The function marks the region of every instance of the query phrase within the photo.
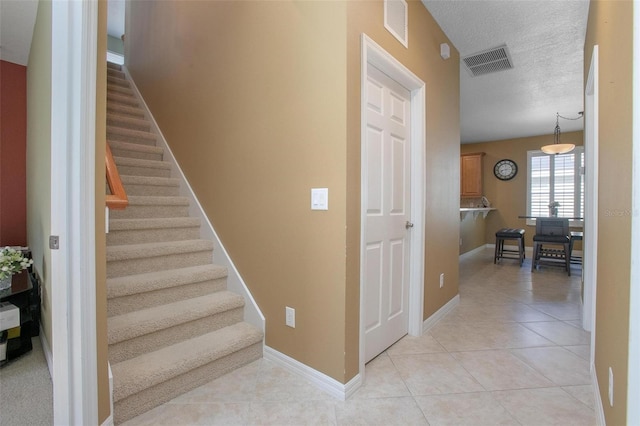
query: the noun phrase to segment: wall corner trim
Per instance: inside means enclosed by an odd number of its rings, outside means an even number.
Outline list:
[[[427,319],[423,323],[423,333],[427,332],[431,328],[441,319],[460,303],[460,296],[461,295],[457,294],[437,311],[433,314]]]
[[[332,378],[282,353],[270,347],[265,345],[263,353],[264,359],[268,360],[275,363],[279,366],[305,379],[318,388],[336,398],[343,401],[349,398],[362,384],[362,378],[359,373],[345,385]]]

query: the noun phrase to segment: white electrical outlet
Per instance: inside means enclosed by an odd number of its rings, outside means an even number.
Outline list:
[[[286,307],[285,309],[286,319],[286,325],[290,327],[295,328],[295,309],[290,307]]]
[[[611,367],[609,367],[609,372],[608,393],[608,397],[610,406],[613,407],[613,391],[614,381],[613,372]]]
[[[444,284],[444,273],[441,273],[440,276],[439,282],[440,288],[443,288]]]
[[[463,240],[461,237],[459,240],[459,245],[462,246],[463,244]]]

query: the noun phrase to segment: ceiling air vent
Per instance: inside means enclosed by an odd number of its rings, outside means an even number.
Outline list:
[[[476,76],[512,69],[513,64],[506,44],[501,46],[487,50],[462,58],[463,61],[471,75],[475,77]]]

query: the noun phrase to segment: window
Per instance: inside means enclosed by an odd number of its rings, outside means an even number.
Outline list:
[[[558,217],[583,217],[584,211],[584,147],[576,147],[572,152],[565,154],[552,155],[546,154],[541,151],[528,151],[528,169],[527,216],[549,216],[549,203],[555,202],[559,203],[558,210]],[[577,223],[571,224],[580,226],[581,220]]]

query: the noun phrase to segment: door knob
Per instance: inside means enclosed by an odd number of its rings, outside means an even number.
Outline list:
[[[407,229],[409,229],[415,226],[414,225],[412,222],[408,221],[406,221],[405,228]]]

